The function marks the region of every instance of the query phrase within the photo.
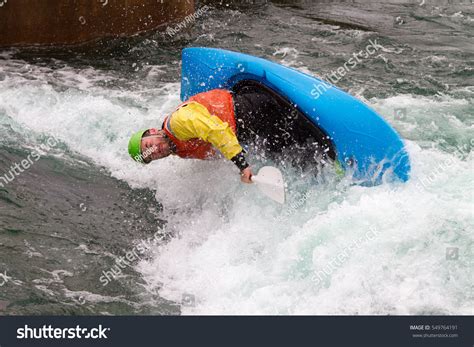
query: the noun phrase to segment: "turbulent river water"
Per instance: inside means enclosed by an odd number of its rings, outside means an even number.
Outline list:
[[[0,181],[0,314],[472,314],[474,305],[473,283],[474,169],[474,10],[471,1],[361,1],[277,1],[206,8],[193,26],[173,35],[161,34],[104,42],[93,48],[69,49],[11,49],[0,52],[0,174],[12,182]],[[208,46],[235,50],[265,58],[316,76],[326,76],[375,40],[382,48],[359,63],[336,84],[366,102],[383,116],[405,138],[412,165],[411,179],[406,184],[394,183],[371,187],[354,186],[349,178],[340,179],[329,170],[316,178],[309,172],[281,164],[288,184],[288,202],[283,208],[268,201],[252,186],[242,186],[231,162],[202,162],[171,158],[143,167],[130,161],[126,149],[129,135],[137,129],[161,125],[162,118],[179,103],[181,49],[190,46]],[[12,172],[11,166],[29,158],[33,164],[24,172]],[[256,156],[250,158],[256,168],[263,162]]]

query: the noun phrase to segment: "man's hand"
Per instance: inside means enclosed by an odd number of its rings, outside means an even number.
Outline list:
[[[252,183],[251,179],[252,175],[253,175],[250,167],[248,167],[241,171],[241,181],[244,183]]]

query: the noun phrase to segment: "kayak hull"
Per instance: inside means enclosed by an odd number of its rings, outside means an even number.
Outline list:
[[[237,83],[246,80],[253,80],[262,83],[293,103],[315,125],[324,131],[330,137],[336,152],[337,159],[344,170],[360,183],[366,185],[380,184],[385,181],[408,181],[410,169],[409,158],[402,140],[395,130],[380,116],[376,112],[361,101],[327,82],[287,67],[282,66],[267,60],[240,53],[211,48],[185,48],[182,55],[181,99],[186,100],[196,94],[218,88],[231,90]]]

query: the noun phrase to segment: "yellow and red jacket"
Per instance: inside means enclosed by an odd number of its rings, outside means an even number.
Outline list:
[[[241,153],[242,149],[236,136],[236,125],[233,101],[231,93],[225,90],[217,89],[198,94],[192,97],[187,101],[179,106],[176,111],[164,119],[163,129],[167,135],[176,147],[175,154],[183,158],[204,159],[210,159],[216,156],[215,149],[218,149],[228,160],[232,159]]]

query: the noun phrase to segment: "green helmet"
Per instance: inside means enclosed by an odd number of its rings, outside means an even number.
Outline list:
[[[141,149],[141,141],[143,134],[148,130],[142,130],[137,132],[132,135],[129,141],[128,147],[128,151],[131,157],[136,161],[140,163],[145,163],[142,156]]]

